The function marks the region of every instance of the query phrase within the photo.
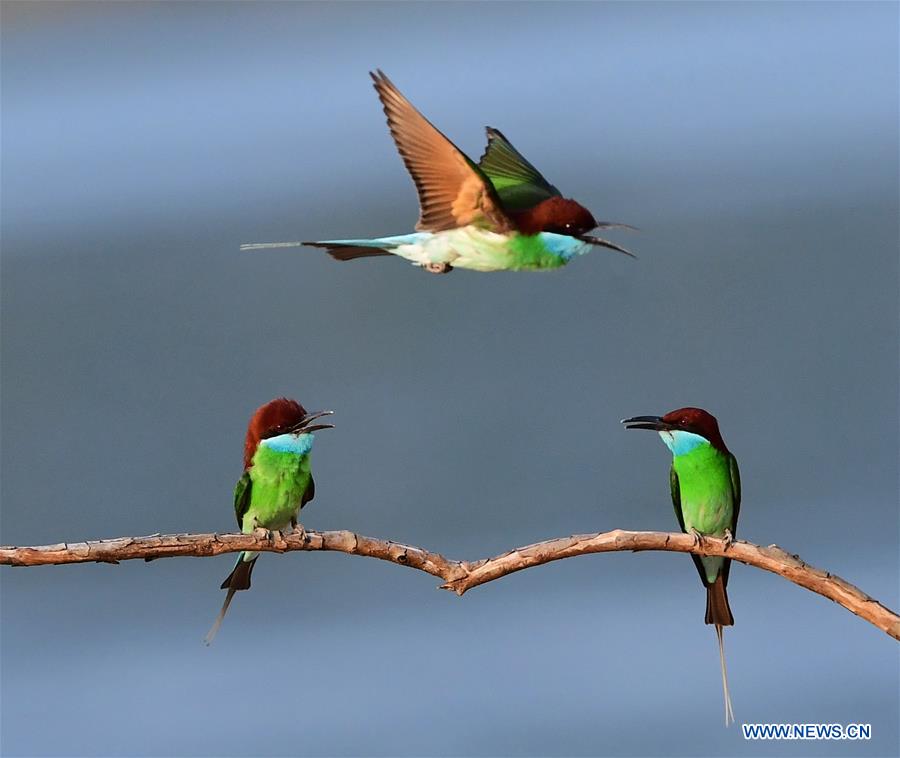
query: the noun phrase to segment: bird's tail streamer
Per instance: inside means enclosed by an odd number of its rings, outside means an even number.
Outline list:
[[[291,241],[289,242],[259,243],[246,243],[240,245],[240,252],[265,249],[288,248],[305,246],[307,243],[299,241]]]
[[[226,598],[218,615],[204,640],[206,646],[210,645],[219,629],[236,591],[246,590],[250,588],[253,568],[258,557],[258,553],[248,552],[243,552],[238,554],[237,562],[231,572],[222,583],[220,589],[227,589]]]
[[[236,591],[234,588],[229,588],[227,592],[225,600],[221,609],[212,626],[204,639],[204,643],[208,646],[211,644],[217,633],[220,627]]]
[[[718,642],[725,706],[725,722],[726,726],[735,721],[733,711],[728,683],[726,662],[724,648],[723,626],[720,624],[715,624],[715,628]]]

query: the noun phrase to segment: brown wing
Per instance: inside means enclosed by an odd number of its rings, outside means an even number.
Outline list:
[[[501,209],[501,204],[491,183],[474,163],[467,158],[454,144],[421,115],[382,72],[370,73],[384,109],[390,130],[402,158],[417,188],[420,205],[420,217],[415,229],[422,231],[440,231],[475,224],[500,232],[510,231],[515,227]]]

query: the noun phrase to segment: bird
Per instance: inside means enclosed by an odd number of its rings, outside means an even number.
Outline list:
[[[369,72],[384,110],[391,135],[419,194],[420,215],[413,233],[368,239],[341,239],[306,242],[251,243],[240,246],[242,250],[304,246],[322,247],[335,259],[343,261],[366,257],[396,255],[432,273],[447,273],[456,268],[481,271],[557,269],[598,245],[634,257],[631,252],[605,239],[588,234],[592,229],[635,228],[625,224],[596,221],[591,213],[575,200],[564,198],[512,144],[499,130],[487,126],[488,145],[477,165],[437,129],[405,97],[382,71]]]
[[[693,535],[697,544],[701,544],[705,536],[724,538],[728,544],[734,541],[741,500],[741,484],[737,460],[725,445],[716,417],[701,408],[684,407],[660,416],[637,416],[621,421],[629,429],[656,430],[674,457],[670,471],[670,489],[676,517],[682,531]],[[725,705],[726,726],[734,720],[725,661],[723,627],[734,625],[734,619],[728,602],[727,589],[731,559],[715,556],[691,555],[707,593],[705,623],[715,627],[719,650]]]
[[[260,406],[253,414],[248,425],[244,446],[243,473],[236,485],[234,493],[234,508],[238,526],[245,535],[262,529],[270,538],[274,531],[281,531],[289,525],[297,532],[306,535],[298,519],[300,510],[315,497],[315,485],[310,468],[310,453],[314,439],[313,432],[334,426],[327,423],[313,424],[315,420],[330,415],[332,411],[308,412],[295,400],[280,396]],[[207,646],[211,643],[219,628],[236,591],[250,589],[251,576],[258,552],[240,552],[234,568],[220,586],[228,591],[222,607],[205,639]]]

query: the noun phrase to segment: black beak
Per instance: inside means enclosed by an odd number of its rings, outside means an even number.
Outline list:
[[[309,433],[323,429],[334,428],[334,424],[318,424],[310,425],[312,421],[328,415],[333,415],[334,411],[326,410],[307,414],[296,424],[289,430],[289,433],[296,434]]]
[[[577,237],[582,241],[594,245],[605,247],[621,253],[633,258],[637,257],[628,250],[602,238],[584,234]],[[598,224],[598,228],[612,228],[613,225]],[[626,226],[624,225],[615,225],[618,226]]]
[[[657,416],[637,416],[630,418],[624,419],[620,422],[625,425],[627,429],[642,429],[658,431],[663,431],[669,428],[669,425],[664,423],[661,417]]]

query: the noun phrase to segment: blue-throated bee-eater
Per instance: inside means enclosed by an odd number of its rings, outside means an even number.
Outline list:
[[[289,524],[295,531],[304,531],[298,520],[300,510],[315,497],[315,486],[310,467],[310,454],[314,439],[313,431],[334,427],[330,424],[312,422],[332,412],[328,411],[308,413],[297,401],[282,397],[270,401],[257,409],[249,422],[244,444],[244,471],[235,488],[234,507],[238,526],[246,535],[260,529],[270,532],[284,530]],[[226,613],[236,591],[250,589],[251,575],[258,556],[257,552],[241,552],[235,566],[220,587],[228,591],[222,608],[206,638],[206,644],[211,643]]]
[[[437,274],[457,268],[483,271],[556,269],[599,245],[631,256],[630,252],[609,241],[589,234],[593,229],[632,228],[624,224],[596,221],[590,212],[575,200],[567,199],[526,160],[498,130],[487,127],[488,146],[477,165],[424,117],[381,71],[371,74],[398,150],[419,192],[420,217],[413,233],[386,237],[305,242],[260,243],[241,245],[242,250],[309,245],[325,248],[331,256],[341,261],[374,256],[396,255]]]
[[[670,477],[670,490],[677,520],[683,532],[693,534],[699,542],[706,536],[722,538],[730,542],[734,539],[741,500],[740,475],[736,459],[724,443],[716,418],[701,408],[685,407],[661,416],[639,416],[622,420],[628,429],[656,430],[673,455]],[[726,593],[731,560],[723,557],[691,555],[707,593],[705,622],[715,626],[719,648],[725,705],[726,725],[734,719],[728,684],[724,650],[723,627],[735,624]]]

